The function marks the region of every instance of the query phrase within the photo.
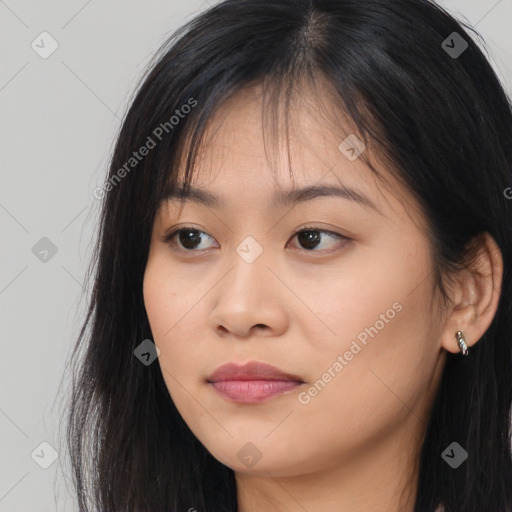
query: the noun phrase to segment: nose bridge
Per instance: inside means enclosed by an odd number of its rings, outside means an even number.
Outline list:
[[[255,237],[247,236],[235,248],[234,252],[228,259],[229,270],[218,289],[212,312],[213,329],[218,329],[221,325],[224,329],[240,335],[247,335],[253,325],[269,327],[272,331],[279,331],[286,325],[286,314],[279,296],[276,292],[276,285],[274,277],[267,267],[269,263],[269,254]]]
[[[268,258],[268,250],[264,250],[263,243],[258,242],[255,237],[248,235],[236,246],[234,252],[229,259],[231,269],[228,281],[227,289],[223,290],[223,295],[227,292],[231,291],[238,295],[238,301],[243,297],[243,302],[247,304],[256,299],[259,294],[264,291],[265,285],[268,285],[268,278],[270,273],[267,268]]]

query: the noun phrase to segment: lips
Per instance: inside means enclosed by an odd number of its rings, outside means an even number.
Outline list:
[[[227,381],[249,381],[253,380],[270,381],[291,381],[301,383],[305,383],[301,377],[285,372],[274,366],[258,362],[250,362],[244,365],[238,365],[234,363],[229,363],[221,366],[214,371],[207,379],[211,383]]]
[[[251,362],[244,365],[229,363],[220,367],[208,377],[207,382],[220,395],[232,402],[249,404],[264,401],[277,395],[282,395],[300,386],[305,383],[299,376],[288,373],[268,364],[256,362]]]

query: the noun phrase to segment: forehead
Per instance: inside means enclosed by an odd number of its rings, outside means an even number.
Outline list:
[[[350,161],[347,157],[345,144],[342,151],[339,146],[347,136],[354,137],[362,144],[361,137],[356,135],[354,126],[346,127],[348,123],[341,114],[333,115],[333,105],[317,98],[306,88],[303,93],[293,96],[287,109],[281,106],[285,99],[280,97],[277,111],[270,110],[267,100],[263,98],[261,85],[252,85],[244,88],[233,95],[218,108],[207,123],[194,165],[192,181],[202,188],[212,186],[219,181],[236,183],[254,176],[260,181],[273,180],[276,187],[287,189],[299,183],[305,185],[320,181],[334,170],[339,180],[343,174],[347,180],[352,173],[360,183],[372,177],[362,157]],[[181,164],[177,166],[176,183],[182,183],[184,179],[185,161],[190,146],[188,142],[184,151]]]

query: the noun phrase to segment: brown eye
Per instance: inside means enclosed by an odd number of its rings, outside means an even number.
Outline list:
[[[319,230],[308,230],[306,231],[302,231],[297,234],[297,239],[302,247],[306,249],[314,249],[321,241],[321,236]]]
[[[193,251],[198,249],[205,249],[205,247],[200,247],[201,242],[206,238],[201,236],[204,235],[209,238],[212,238],[202,231],[192,228],[182,228],[172,232],[164,237],[164,242],[174,245],[178,245],[179,250]]]
[[[349,241],[348,238],[336,233],[330,231],[314,228],[307,228],[299,231],[294,234],[299,243],[301,248],[310,252],[319,252],[325,249],[328,252],[334,249],[325,248],[325,240],[342,240],[342,244]],[[333,242],[330,246],[336,246]],[[321,246],[323,242],[324,247]]]

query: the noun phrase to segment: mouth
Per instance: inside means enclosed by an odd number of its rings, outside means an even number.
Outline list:
[[[239,403],[257,403],[278,395],[282,395],[292,391],[306,383],[299,376],[288,373],[268,364],[256,362],[251,362],[241,366],[234,363],[229,363],[221,366],[214,373],[208,377],[207,382],[215,391],[228,400]]]
[[[277,395],[280,395],[293,390],[302,385],[304,383],[295,381],[261,380],[236,380],[234,381],[223,381],[210,383],[211,385],[218,393],[232,401],[240,403],[257,403]]]

